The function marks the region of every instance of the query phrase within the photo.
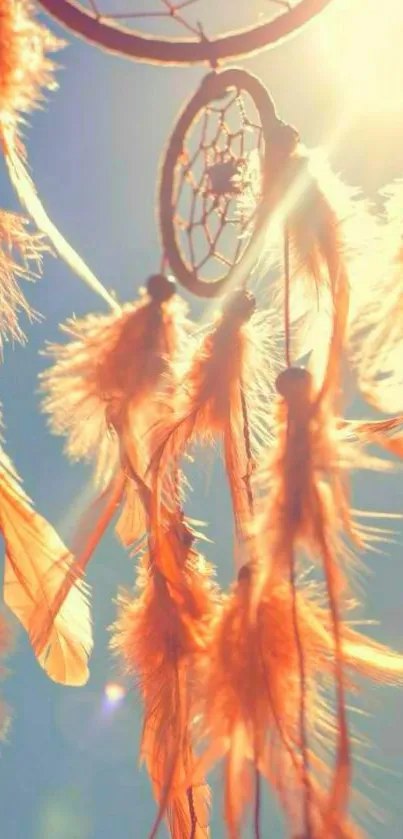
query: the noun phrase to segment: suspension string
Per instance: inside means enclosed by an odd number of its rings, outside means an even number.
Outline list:
[[[288,225],[285,222],[284,229],[284,250],[283,254],[284,258],[284,318],[285,340],[285,346],[286,366],[291,368],[291,340],[290,309],[290,241]]]
[[[241,404],[243,423],[243,430],[247,467],[244,479],[250,516],[253,517],[255,512],[255,507],[254,498],[251,480],[251,474],[253,466],[253,458],[250,427],[244,385],[241,378],[240,386]],[[254,813],[254,833],[255,839],[261,839],[260,821],[261,809],[261,773],[255,764],[255,790]],[[255,759],[256,757],[256,743],[255,745]]]
[[[292,620],[297,653],[300,682],[299,723],[301,745],[300,746],[302,762],[302,779],[305,790],[304,799],[303,803],[304,807],[305,839],[313,839],[311,813],[310,765],[306,725],[306,677],[304,653],[303,647],[299,630],[295,555],[294,550],[291,548],[290,557],[290,584],[292,595]]]
[[[197,825],[197,817],[194,802],[193,786],[191,785],[186,789],[186,794],[190,819],[190,828],[189,839],[196,839]],[[177,461],[174,468],[173,483],[173,494],[176,513],[182,520],[184,513],[181,501],[180,488],[180,470]]]
[[[244,441],[247,464],[246,473],[244,477],[249,510],[250,515],[253,516],[255,511],[254,499],[251,481],[251,474],[253,467],[253,458],[249,420],[244,385],[241,378],[240,386],[241,406],[242,412]]]

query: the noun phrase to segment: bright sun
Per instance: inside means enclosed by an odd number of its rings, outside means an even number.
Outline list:
[[[331,72],[336,85],[341,86],[351,105],[361,110],[382,111],[403,111],[403,0],[336,0],[334,6],[323,16],[321,24],[321,53]]]

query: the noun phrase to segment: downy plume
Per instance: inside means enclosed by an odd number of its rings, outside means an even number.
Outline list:
[[[177,384],[172,409],[156,427],[153,437],[154,452],[151,462],[151,470],[156,481],[154,502],[158,507],[169,492],[171,481],[180,459],[194,443],[211,444],[216,441],[222,442],[226,469],[232,498],[237,534],[242,537],[250,514],[246,482],[252,463],[268,433],[264,403],[271,395],[270,371],[271,344],[268,332],[271,322],[270,313],[254,314],[255,302],[254,296],[245,290],[239,290],[232,293],[224,304],[223,312],[209,329],[195,352],[182,381]]]
[[[121,596],[119,603],[120,610],[111,645],[122,657],[127,672],[137,681],[144,705],[144,716],[141,755],[147,766],[159,809],[150,837],[155,838],[161,819],[166,815],[172,839],[201,839],[208,836],[210,793],[201,775],[195,778],[195,764],[191,736],[193,682],[192,673],[195,658],[207,648],[212,616],[216,608],[216,596],[211,580],[211,570],[200,555],[192,549],[192,530],[183,522],[180,549],[175,552],[181,579],[179,585],[169,583],[159,568],[164,567],[164,558],[155,554],[164,550],[163,539],[159,541],[158,546],[145,555],[138,572],[137,597]],[[177,533],[181,526],[179,518],[176,524]]]
[[[296,592],[297,551],[304,551],[311,561],[321,562],[328,595],[334,645],[334,669],[337,697],[337,735],[338,739],[335,775],[330,795],[327,816],[323,829],[323,838],[345,815],[350,784],[350,741],[347,723],[345,695],[345,672],[346,660],[342,634],[342,616],[349,596],[351,571],[347,574],[348,565],[354,558],[349,542],[353,547],[364,548],[372,534],[357,525],[350,510],[348,473],[351,468],[390,468],[391,464],[368,453],[365,445],[373,440],[387,449],[399,424],[398,420],[387,423],[357,423],[341,420],[334,410],[334,392],[327,378],[318,393],[315,388],[311,374],[303,369],[289,368],[277,378],[277,388],[281,397],[276,408],[277,438],[260,473],[260,519],[257,525],[258,555],[267,557],[266,576],[273,583],[289,579],[294,609],[295,636],[300,637]],[[305,727],[308,712],[306,704],[305,673],[308,658],[304,645],[298,641],[300,653],[301,713],[301,730]],[[337,375],[329,359],[328,376]],[[302,757],[307,773],[308,754]]]
[[[322,365],[326,354],[326,345],[332,330],[336,310],[339,330],[339,347],[343,348],[348,325],[350,301],[351,271],[358,254],[364,253],[372,234],[372,223],[367,203],[356,195],[356,191],[348,187],[332,172],[322,154],[309,151],[300,143],[298,133],[290,126],[279,121],[271,139],[271,158],[270,171],[266,172],[263,203],[258,215],[257,232],[253,237],[254,256],[250,264],[260,263],[264,266],[280,261],[283,266],[279,279],[271,290],[272,306],[286,312],[289,363],[294,363],[309,351],[313,353],[319,376],[323,373]],[[334,351],[333,365],[341,364]]]
[[[231,592],[223,598],[221,608],[212,626],[212,636],[207,653],[198,660],[199,712],[198,732],[202,749],[198,770],[207,771],[219,759],[224,758],[224,774],[225,818],[229,836],[238,839],[248,806],[254,801],[254,835],[259,837],[260,782],[264,776],[274,790],[286,813],[290,826],[290,835],[309,837],[355,837],[361,835],[342,812],[335,810],[329,820],[328,788],[331,781],[330,760],[338,729],[338,717],[329,700],[337,654],[331,611],[322,604],[317,585],[299,579],[295,597],[286,578],[273,578],[267,575],[268,555],[260,555],[256,564],[243,567]],[[364,677],[383,684],[403,684],[403,656],[363,636],[343,620],[340,630],[340,640],[348,688],[356,692],[358,678]],[[301,685],[300,666],[301,649],[304,655],[304,683]],[[304,730],[301,732],[301,706],[302,690],[304,706]],[[295,608],[298,616],[298,638],[295,632]],[[258,595],[257,608],[251,608]]]
[[[184,306],[175,293],[175,284],[162,275],[154,275],[148,279],[146,296],[136,304],[125,307],[120,316],[89,316],[80,321],[70,321],[64,329],[73,340],[65,345],[51,345],[46,352],[55,359],[55,364],[41,376],[42,388],[45,392],[44,410],[50,414],[51,431],[68,436],[67,451],[72,460],[96,459],[95,479],[102,491],[83,516],[75,537],[75,559],[70,573],[55,591],[49,611],[55,617],[63,606],[75,578],[82,578],[96,549],[114,517],[118,514],[116,533],[125,547],[138,551],[145,543],[149,500],[149,489],[143,479],[149,460],[148,436],[156,414],[156,395],[170,392],[174,367],[188,328]]]
[[[90,315],[80,320],[71,319],[62,329],[70,340],[64,345],[49,345],[45,353],[55,362],[41,377],[41,388],[45,395],[42,408],[50,415],[49,424],[52,433],[67,436],[66,452],[71,460],[95,460],[95,482],[103,489],[103,497],[96,503],[97,507],[112,494],[111,519],[119,506],[124,501],[117,532],[125,546],[131,546],[143,535],[145,528],[144,512],[135,486],[130,478],[130,470],[143,477],[149,460],[148,432],[162,406],[156,407],[156,395],[169,391],[171,373],[186,340],[187,326],[185,305],[175,293],[175,284],[163,276],[155,275],[148,280],[147,292],[138,303],[125,305],[119,315]],[[118,501],[113,487],[122,483],[121,497]]]

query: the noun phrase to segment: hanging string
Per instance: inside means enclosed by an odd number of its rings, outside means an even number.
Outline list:
[[[241,378],[240,385],[241,404],[243,423],[243,432],[247,465],[246,472],[244,479],[250,516],[254,516],[255,509],[253,491],[251,481],[251,476],[253,468],[253,459],[251,439],[250,428],[244,385]],[[261,839],[260,823],[261,803],[261,775],[257,766],[255,766],[255,793],[254,816],[254,831],[255,839]]]
[[[322,542],[326,582],[327,586],[330,612],[333,627],[334,647],[334,664],[337,698],[338,740],[334,788],[331,797],[328,817],[325,823],[325,831],[333,828],[333,813],[345,809],[351,770],[350,759],[350,749],[349,732],[346,708],[342,639],[340,624],[340,618],[337,597],[335,591],[332,564],[325,538]]]
[[[300,680],[299,725],[300,733],[300,747],[302,763],[304,793],[304,811],[305,833],[306,839],[312,839],[310,780],[309,753],[306,730],[306,679],[304,653],[299,628],[295,552],[291,545],[290,556],[290,585],[292,597],[292,621],[297,654]],[[285,221],[284,230],[284,248],[283,252],[284,262],[284,323],[285,345],[285,359],[287,368],[291,368],[291,328],[290,305],[290,239],[288,225]],[[291,433],[288,428],[287,434]]]
[[[290,241],[288,225],[289,224],[285,223],[284,230],[284,314],[285,342],[285,348],[286,366],[291,368],[291,348],[290,305]]]
[[[247,466],[246,473],[243,480],[245,484],[249,510],[251,517],[254,515],[254,500],[251,482],[251,474],[253,470],[253,460],[251,440],[249,420],[245,392],[242,379],[241,378],[240,387],[241,404],[243,424],[243,431]]]
[[[299,630],[296,577],[295,558],[294,550],[291,548],[290,563],[290,584],[292,595],[292,620],[297,653],[300,682],[299,718],[300,740],[300,749],[302,761],[302,779],[305,792],[303,804],[304,808],[305,839],[312,839],[313,835],[312,831],[311,814],[310,765],[308,743],[306,729],[306,678],[304,652]]]
[[[173,477],[173,493],[175,510],[180,520],[183,520],[184,512],[182,505],[180,489],[180,470],[177,462],[176,464]],[[191,825],[189,839],[196,839],[197,823],[197,818],[194,801],[193,787],[191,784],[186,791],[186,795],[188,803],[189,813]]]

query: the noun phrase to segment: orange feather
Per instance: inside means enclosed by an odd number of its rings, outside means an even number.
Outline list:
[[[72,320],[63,328],[71,340],[67,345],[50,345],[46,353],[56,361],[40,378],[45,396],[43,407],[50,416],[50,427],[53,432],[67,436],[66,454],[73,460],[92,459],[96,460],[95,481],[104,487],[113,479],[117,470],[122,469],[126,475],[123,508],[116,532],[127,547],[136,542],[145,531],[145,518],[137,492],[129,477],[130,470],[143,476],[149,459],[147,433],[156,418],[156,393],[166,392],[170,385],[170,375],[186,336],[185,306],[174,294],[175,286],[164,277],[154,276],[148,280],[148,294],[140,302],[124,307],[120,315],[90,315],[80,321]]]
[[[337,813],[328,833],[322,831],[327,821],[328,805],[325,794],[330,775],[327,759],[337,726],[337,717],[326,703],[324,690],[331,686],[336,650],[330,611],[322,606],[313,587],[300,585],[296,595],[300,644],[305,655],[305,695],[307,739],[310,773],[304,778],[300,724],[300,676],[298,643],[295,634],[292,593],[288,581],[267,578],[262,557],[258,566],[244,568],[231,593],[223,599],[220,613],[212,625],[212,635],[207,653],[198,661],[199,709],[201,720],[198,731],[202,744],[207,743],[199,767],[209,768],[211,757],[225,755],[225,815],[229,836],[238,837],[245,809],[253,793],[253,766],[269,779],[285,807],[294,831],[302,826],[301,799],[308,795],[312,836],[350,836],[343,816]],[[342,650],[350,686],[354,687],[354,677],[367,677],[382,683],[403,684],[403,657],[366,638],[343,622],[341,630]],[[256,595],[258,589],[258,607],[250,608]]]
[[[196,351],[183,379],[177,386],[172,410],[156,427],[153,442],[155,449],[151,462],[151,469],[156,481],[155,503],[157,507],[170,491],[170,481],[180,459],[192,443],[210,443],[219,438],[223,442],[225,465],[229,481],[238,536],[242,535],[250,514],[245,480],[259,451],[262,440],[267,438],[266,415],[261,401],[270,391],[270,368],[267,359],[271,354],[264,352],[271,347],[264,326],[270,324],[269,316],[254,316],[249,323],[255,304],[254,297],[245,291],[237,291],[227,300],[222,314],[209,330]],[[248,427],[246,428],[246,406]]]
[[[150,836],[155,837],[160,820],[166,813],[173,839],[201,839],[208,836],[209,790],[200,777],[194,781],[194,758],[189,729],[192,699],[191,662],[207,644],[212,611],[215,605],[208,569],[203,560],[188,547],[184,553],[180,590],[171,586],[158,569],[158,562],[153,554],[145,558],[139,572],[137,587],[140,595],[134,600],[124,596],[120,600],[120,612],[111,646],[122,655],[128,672],[137,679],[144,704],[144,718],[141,753],[147,765],[159,806],[159,812]]]
[[[275,288],[275,309],[284,308],[284,295],[288,298],[285,302],[289,322],[287,326],[289,333],[293,325],[292,353],[295,362],[301,349],[300,327],[304,324],[303,354],[312,349],[318,367],[324,355],[323,338],[332,326],[335,310],[337,310],[339,334],[343,342],[347,328],[350,300],[350,269],[357,251],[364,250],[372,227],[364,200],[354,198],[354,190],[345,186],[318,153],[309,152],[299,141],[298,133],[289,126],[279,122],[271,140],[273,161],[266,175],[266,184],[259,232],[256,238],[256,262],[278,259],[279,244],[285,253],[290,284],[285,290],[282,276]],[[320,319],[319,326],[314,322]]]
[[[324,389],[315,397],[312,379],[308,372],[292,368],[279,375],[277,387],[283,398],[279,407],[278,426],[278,441],[269,457],[269,466],[264,478],[268,498],[263,503],[266,507],[262,519],[262,532],[264,536],[260,549],[263,555],[274,557],[276,562],[266,572],[274,580],[288,578],[293,592],[295,634],[299,639],[299,623],[295,587],[295,552],[298,547],[304,547],[314,559],[322,559],[332,616],[336,651],[335,664],[338,704],[338,752],[335,776],[328,812],[331,819],[345,810],[349,785],[349,740],[344,696],[345,690],[340,632],[340,614],[346,579],[341,563],[343,545],[341,536],[344,531],[358,542],[358,533],[353,527],[346,495],[345,482],[340,466],[339,448],[337,444],[336,423]],[[307,705],[305,672],[307,655],[303,645],[299,641],[301,737],[305,742],[304,730],[307,712]],[[308,753],[303,745],[304,772],[308,772]],[[309,835],[310,808],[307,803],[306,816],[306,829]]]
[[[345,561],[351,554],[345,539],[362,548],[369,538],[365,530],[356,525],[350,512],[348,494],[348,469],[357,467],[378,468],[385,463],[367,453],[365,444],[373,440],[390,450],[392,441],[387,438],[396,431],[401,419],[379,423],[357,423],[341,420],[332,409],[333,390],[327,387],[327,380],[316,395],[312,378],[307,371],[290,368],[278,377],[277,386],[282,398],[277,409],[277,441],[269,452],[267,466],[261,473],[260,521],[257,525],[258,555],[274,558],[266,571],[267,579],[274,583],[289,578],[295,598],[295,552],[301,548],[315,561],[322,561],[327,587],[334,634],[334,663],[338,702],[338,751],[335,776],[330,798],[327,819],[323,828],[324,838],[345,812],[349,787],[349,739],[345,706],[345,688],[346,651],[343,645],[341,615],[345,605],[350,583]],[[302,717],[306,718],[305,671],[308,663],[305,647],[301,640],[300,648]],[[295,631],[298,636],[300,620],[295,599]]]
[[[69,594],[57,616],[52,613],[53,599],[62,582],[70,575],[74,559],[49,523],[33,510],[30,501],[22,489],[17,475],[8,457],[0,450],[0,528],[5,544],[4,600],[28,633],[35,654],[40,664],[54,681],[69,685],[82,685],[88,680],[88,669],[87,660],[92,648],[92,633],[87,591],[80,580],[72,576]]]

